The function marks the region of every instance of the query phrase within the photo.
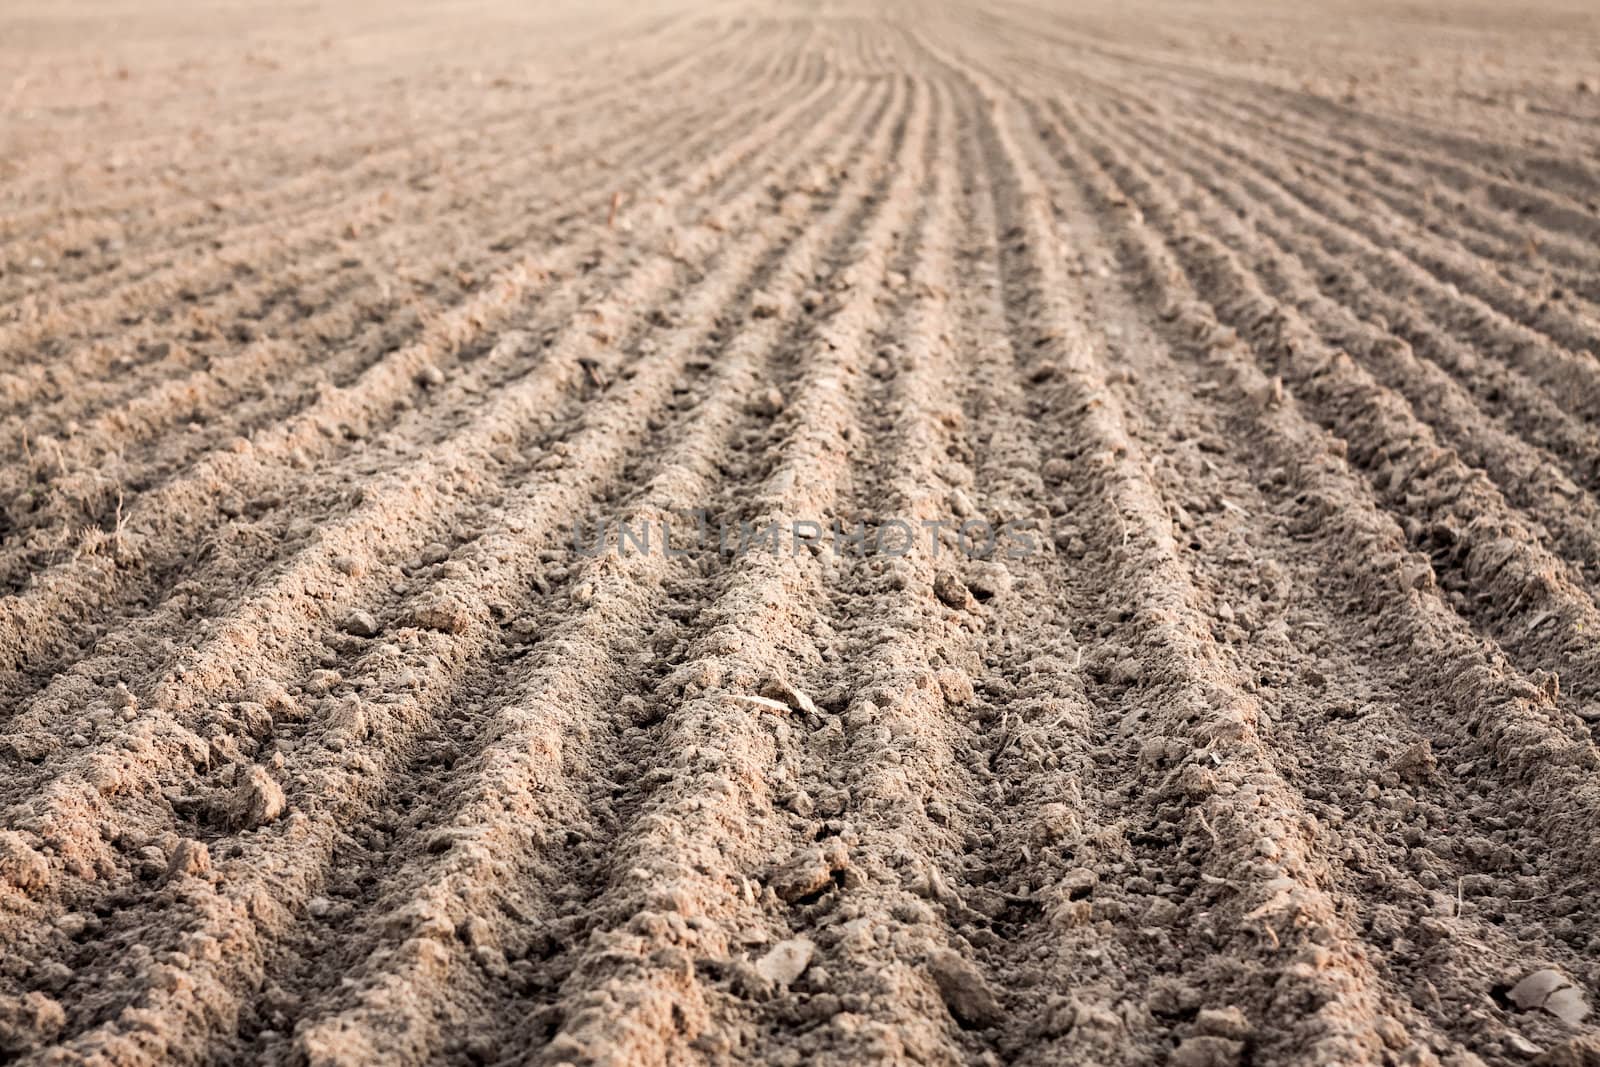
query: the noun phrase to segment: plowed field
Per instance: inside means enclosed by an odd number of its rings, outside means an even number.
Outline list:
[[[1600,14],[1592,4],[1222,0],[892,2],[175,4],[174,0],[14,0],[0,18],[0,1060],[30,1064],[772,1064],[1600,1064],[1600,674]]]

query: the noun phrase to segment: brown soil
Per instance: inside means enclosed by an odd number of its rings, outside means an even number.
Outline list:
[[[1600,1064],[1600,749],[1600,17],[1592,3],[1156,0],[838,5],[798,0],[327,5],[17,2],[0,14],[0,1056],[26,1063],[599,1064]],[[947,523],[906,550],[574,550],[572,524],[693,529],[692,508],[711,525]],[[959,521],[1005,530],[988,555],[961,552]]]

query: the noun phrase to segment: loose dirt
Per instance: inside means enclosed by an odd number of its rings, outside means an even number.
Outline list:
[[[1279,5],[1255,0],[832,4],[815,1],[263,5],[20,1],[0,16],[0,1060],[32,1064],[799,1064],[1600,1065],[1600,375],[1600,20],[1588,2]]]

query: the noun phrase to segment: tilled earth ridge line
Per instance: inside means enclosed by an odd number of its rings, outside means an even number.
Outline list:
[[[1455,0],[1294,10],[1233,0],[639,4],[340,5],[323,10],[111,0],[92,17],[29,2],[0,17],[0,1060],[33,1064],[771,1064],[1600,1065],[1600,407],[1600,14],[1572,0],[1538,0],[1511,13]]]

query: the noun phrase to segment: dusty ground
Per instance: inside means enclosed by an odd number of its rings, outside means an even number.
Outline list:
[[[899,3],[178,5],[170,0],[19,0],[0,16],[0,1057],[27,1063],[461,1063],[1600,1064],[1600,802],[1600,17],[1590,2],[1270,4],[1267,0]],[[961,555],[952,526],[893,553],[573,550],[572,523],[678,523],[696,507],[714,524],[982,522],[1009,528],[988,559]]]

